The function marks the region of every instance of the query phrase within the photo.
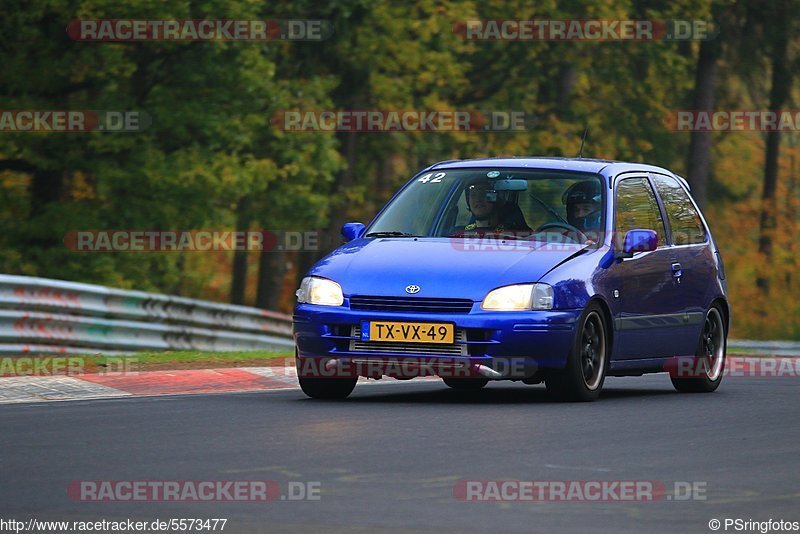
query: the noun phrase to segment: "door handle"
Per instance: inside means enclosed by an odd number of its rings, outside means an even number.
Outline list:
[[[672,270],[673,276],[677,278],[682,276],[682,267],[680,263],[674,262],[676,263],[672,263]]]

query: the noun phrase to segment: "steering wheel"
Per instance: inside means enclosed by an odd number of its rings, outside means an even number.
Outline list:
[[[576,239],[569,234],[565,234],[577,243],[584,243],[589,240],[588,236],[578,228],[565,222],[557,221],[552,221],[543,224],[536,229],[536,232],[547,230],[553,228],[560,228],[576,233],[580,240]]]

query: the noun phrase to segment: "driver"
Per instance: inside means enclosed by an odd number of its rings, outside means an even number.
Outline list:
[[[468,186],[465,191],[466,199],[468,207],[474,218],[474,222],[466,225],[464,230],[472,230],[480,228],[492,228],[499,231],[503,230],[502,225],[499,224],[499,216],[497,212],[495,199],[490,200],[487,196],[491,190],[487,182],[478,182]]]
[[[564,193],[562,197],[562,202],[566,205],[567,219],[569,223],[583,232],[593,232],[601,229],[601,200],[602,198],[599,181],[595,180],[589,180],[578,182],[569,187]]]
[[[474,222],[467,224],[463,230],[487,230],[495,232],[502,232],[506,230],[517,230],[530,231],[516,203],[498,202],[498,194],[487,181],[478,181],[466,187],[465,192],[468,207],[474,218]]]

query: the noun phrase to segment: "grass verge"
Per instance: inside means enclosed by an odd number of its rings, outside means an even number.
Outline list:
[[[284,350],[277,351],[269,350],[225,352],[215,352],[188,350],[179,351],[141,352],[123,356],[102,355],[102,353],[65,355],[25,355],[3,358],[0,367],[0,376],[38,376],[70,374],[120,372],[237,367],[294,366],[293,352]]]

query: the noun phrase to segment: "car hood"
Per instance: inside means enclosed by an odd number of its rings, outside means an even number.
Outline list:
[[[407,295],[405,288],[410,285],[420,286],[418,297],[465,298],[481,301],[489,290],[509,284],[535,282],[557,265],[586,248],[586,245],[560,245],[523,241],[481,241],[465,239],[435,238],[374,238],[354,240],[340,247],[318,262],[308,274],[334,280],[341,285],[345,296],[358,295],[397,296]]]

